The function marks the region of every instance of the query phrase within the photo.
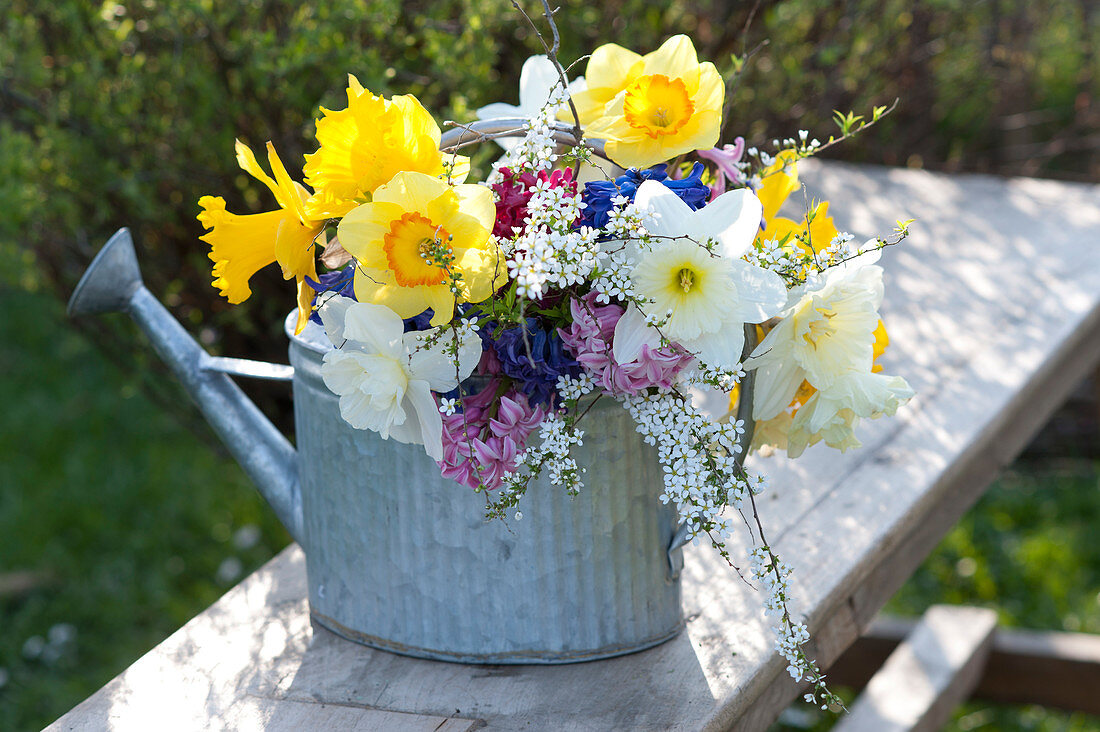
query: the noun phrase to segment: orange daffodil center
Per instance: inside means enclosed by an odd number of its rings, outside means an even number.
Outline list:
[[[641,77],[626,88],[623,105],[624,116],[629,126],[643,130],[651,138],[675,134],[689,121],[694,109],[694,105],[681,78],[671,79],[661,74],[654,74]]]
[[[383,249],[397,284],[403,287],[414,287],[424,285],[438,285],[446,282],[446,271],[433,260],[433,253],[441,249],[449,254],[454,253],[446,243],[450,238],[449,234],[426,217],[410,211],[391,223],[390,231],[384,235]]]
[[[712,63],[699,63],[692,41],[684,35],[677,35],[665,42],[658,50],[643,56],[614,44],[606,44],[595,50],[586,70],[586,89],[573,95],[586,136],[605,140],[605,151],[614,161],[623,166],[643,168],[668,160],[680,154],[714,146],[718,142],[724,93],[723,81]]]
[[[356,207],[343,218],[337,232],[342,246],[358,260],[354,289],[359,300],[387,306],[403,318],[414,317],[429,308],[433,310],[431,325],[436,326],[450,322],[456,304],[483,302],[508,280],[505,257],[490,234],[495,220],[495,205],[491,191],[482,185],[450,185],[434,177],[415,172],[401,172],[375,191],[372,201]]]

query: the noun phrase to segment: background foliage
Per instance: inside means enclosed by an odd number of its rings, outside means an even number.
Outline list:
[[[341,108],[346,73],[355,73],[371,91],[415,94],[442,120],[469,120],[479,105],[515,100],[520,63],[540,46],[507,0],[172,1],[0,0],[0,292],[0,366],[5,370],[0,417],[0,574],[28,569],[39,584],[0,597],[0,728],[37,728],[62,713],[211,601],[237,573],[250,571],[287,540],[237,468],[199,443],[210,435],[124,317],[84,319],[74,334],[59,309],[96,249],[121,225],[133,229],[148,286],[213,352],[285,361],[282,315],[293,305],[291,288],[272,267],[253,278],[254,298],[230,309],[212,287],[195,201],[203,194],[223,195],[234,212],[270,209],[270,194],[236,168],[232,150],[235,136],[256,147],[270,139],[291,166],[313,149],[313,123],[321,106]],[[609,39],[646,52],[675,32],[691,34],[702,56],[728,71],[731,55],[752,52],[725,130],[760,146],[805,127],[824,139],[834,108],[862,112],[900,97],[899,109],[883,123],[828,154],[844,159],[942,169],[1100,181],[1100,9],[1092,0],[788,0],[781,2],[565,0],[560,15],[564,59],[578,58]],[[1086,541],[1071,549],[1064,538],[1083,536],[1082,518],[1100,511],[1081,496],[1098,496],[1096,464],[1085,458],[1068,478],[1031,465],[991,495],[952,535],[898,602],[915,613],[932,600],[1005,602],[1004,619],[1034,626],[1097,628],[1097,562]],[[247,386],[269,412],[290,424],[286,388]],[[1050,714],[1033,723],[1014,716],[1016,729],[1100,729]],[[50,628],[75,626],[77,640],[51,643]],[[183,430],[147,397],[195,428]],[[1028,509],[1041,492],[1052,509]]]

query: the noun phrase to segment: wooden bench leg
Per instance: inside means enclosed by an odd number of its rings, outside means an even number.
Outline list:
[[[996,612],[987,609],[955,606],[933,606],[925,614],[906,639],[895,648],[882,667],[871,679],[846,716],[834,728],[835,732],[897,732],[913,730],[932,731],[941,729],[956,706],[968,697],[981,678],[996,626]]]

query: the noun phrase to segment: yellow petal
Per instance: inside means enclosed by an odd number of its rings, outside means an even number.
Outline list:
[[[874,338],[874,363],[872,367],[872,372],[876,373],[881,372],[883,367],[877,363],[878,359],[885,351],[889,344],[889,338],[883,321],[880,319],[873,334]]]
[[[655,51],[648,54],[644,57],[644,74],[660,74],[673,78],[682,76],[699,65],[696,51],[691,41],[686,35],[681,34],[672,37],[667,40]]]
[[[281,199],[283,192],[275,181],[263,171],[251,149],[239,140],[235,140],[235,148],[237,161],[240,168],[267,186],[279,201],[281,206],[285,206]]]
[[[310,223],[307,219],[304,208],[303,203],[310,195],[302,186],[291,179],[276,152],[272,143],[269,140],[266,144],[269,162],[281,195],[277,195],[281,207],[293,211],[298,217],[301,224],[306,225]]]
[[[635,65],[643,59],[640,55],[613,43],[608,43],[597,48],[593,53],[587,65],[585,78],[589,91],[600,89],[609,89],[614,90],[609,97],[629,84],[637,74],[634,70]]]
[[[462,184],[468,177],[470,170],[470,157],[452,154],[448,154],[443,157],[444,168],[450,172],[445,176],[450,184]]]
[[[317,248],[315,242],[323,227],[311,227],[303,226],[291,211],[279,211],[282,216],[275,238],[273,249],[276,259],[280,265],[285,279],[300,279],[306,275],[316,279],[316,262]]]
[[[433,311],[433,316],[430,321],[430,325],[434,327],[444,325],[450,321],[454,314],[455,298],[447,285],[438,285],[424,288],[424,293],[427,297],[428,305]]]
[[[204,196],[198,202],[202,209],[197,218],[209,231],[199,238],[212,246],[209,258],[213,261],[214,285],[231,304],[238,304],[252,295],[248,282],[252,275],[261,268],[276,261],[274,246],[279,228],[285,218],[283,210],[251,215],[236,215],[225,210],[225,200],[220,197]]]
[[[348,106],[345,110],[322,110],[323,116],[317,123],[316,136],[320,147],[317,152],[306,156],[306,181],[320,194],[313,210],[340,213],[351,209],[349,202],[362,203],[400,171],[414,171],[433,176],[445,176],[447,172],[443,155],[439,150],[440,130],[435,121],[414,96],[404,95],[388,100],[363,88],[354,77],[349,77]],[[468,167],[468,158],[454,156],[455,177],[463,177]]]
[[[336,197],[330,189],[320,193],[314,194],[304,204],[305,212],[307,217],[314,220],[341,218],[360,204],[353,199],[341,198]]]
[[[458,201],[458,207],[463,213],[476,219],[484,229],[491,231],[494,227],[496,215],[496,208],[492,192],[484,186],[478,185],[457,185],[453,189]]]
[[[364,93],[365,89],[354,74],[348,73],[348,87],[347,91],[349,99],[349,103],[352,98],[357,97]]]
[[[300,334],[308,322],[312,309],[312,303],[317,293],[314,289],[303,280],[297,280],[297,293],[298,317],[295,329],[295,335]],[[312,278],[316,281],[316,276]]]
[[[720,74],[712,63],[707,62],[700,65],[699,70],[698,88],[692,95],[697,108],[721,111],[724,100],[725,86]]]
[[[391,222],[401,216],[404,211],[402,206],[389,202],[375,201],[356,207],[343,217],[337,228],[337,237],[344,248],[363,264],[369,267],[385,267],[385,257],[379,258],[385,235],[390,231]]]
[[[795,154],[790,151],[781,151],[774,163],[765,170],[761,177],[761,187],[755,192],[763,207],[763,215],[766,222],[770,222],[777,214],[782,205],[790,194],[798,188],[797,163]]]
[[[572,98],[582,127],[587,130],[589,124],[605,115],[604,109],[606,105],[618,90],[600,89],[593,89],[589,88],[573,94]],[[567,106],[557,113],[557,119],[568,122],[574,122],[572,112]]]
[[[423,287],[402,287],[397,284],[392,273],[387,270],[360,268],[355,271],[354,286],[357,299],[362,302],[369,302],[387,306],[403,319],[417,316],[429,307],[428,298]]]
[[[446,183],[435,177],[417,172],[403,171],[398,173],[386,184],[375,191],[373,201],[399,204],[405,211],[426,211],[433,200],[451,188]]]

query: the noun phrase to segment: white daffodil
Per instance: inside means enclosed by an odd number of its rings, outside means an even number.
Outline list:
[[[850,372],[833,381],[831,389],[817,391],[793,415],[786,437],[786,450],[789,457],[796,458],[810,445],[822,440],[830,447],[843,451],[862,445],[853,432],[861,419],[892,415],[915,394],[902,377],[868,372]]]
[[[326,333],[336,348],[324,355],[321,372],[325,385],[338,396],[341,415],[352,427],[376,431],[385,439],[393,438],[399,442],[424,445],[428,455],[437,461],[442,459],[442,418],[431,392],[448,392],[472,372],[481,355],[481,342],[475,332],[460,342],[457,369],[453,358],[444,351],[450,340],[445,334],[429,345],[432,331],[403,333],[403,320],[386,306],[370,303],[359,303],[345,297],[334,296],[319,309]]]
[[[665,186],[655,181],[644,181],[639,188],[634,205],[652,215],[648,230],[655,239],[650,246],[639,246],[632,252],[635,263],[630,275],[635,291],[646,303],[641,314],[667,320],[661,329],[665,336],[683,346],[708,366],[730,369],[739,363],[744,342],[744,323],[759,323],[778,314],[787,302],[786,288],[777,274],[742,260],[756,237],[763,208],[751,190],[743,189],[727,192],[696,212]],[[648,336],[636,334],[629,342],[639,342]],[[643,322],[643,318],[635,318],[633,324]]]
[[[828,390],[835,380],[851,372],[870,373],[873,367],[875,331],[879,321],[878,309],[883,298],[882,269],[874,264],[879,255],[877,250],[827,270],[791,291],[787,307],[782,314],[782,320],[755,349],[747,365],[757,369],[754,404],[754,419],[769,420],[788,406],[805,380],[817,390]]]
[[[536,55],[528,58],[523,64],[520,77],[519,104],[493,103],[477,109],[476,115],[479,120],[510,117],[519,117],[527,119],[538,115],[549,99],[553,89],[560,84],[560,76],[557,69],[546,55]],[[494,140],[508,152],[523,138],[501,138]],[[585,89],[584,76],[570,82],[568,88],[570,94],[575,94]]]
[[[876,339],[883,289],[881,268],[874,264],[880,254],[876,249],[810,278],[806,284],[792,291],[782,319],[757,346],[746,365],[756,371],[753,416],[761,430],[760,441],[786,449],[789,457],[797,457],[810,445],[822,440],[831,447],[843,450],[860,445],[853,432],[861,419],[891,415],[915,394],[903,378],[873,373]],[[778,433],[786,431],[785,439],[778,439]]]

